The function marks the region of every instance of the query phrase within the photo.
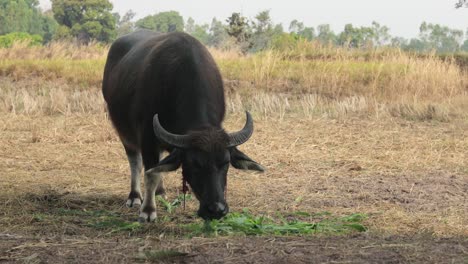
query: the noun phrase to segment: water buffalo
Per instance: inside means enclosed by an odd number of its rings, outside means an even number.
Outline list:
[[[238,169],[263,171],[263,167],[235,147],[247,141],[253,132],[253,120],[248,112],[245,126],[242,130],[232,133],[225,132],[222,127],[225,111],[225,104],[223,82],[219,69],[207,49],[196,39],[187,34],[174,32],[165,34],[160,34],[145,30],[132,33],[117,39],[112,45],[108,54],[104,72],[102,89],[110,117],[124,146],[130,166],[131,174],[131,187],[126,206],[140,206],[139,221],[151,222],[156,219],[155,194],[164,194],[164,190],[161,172],[173,171],[181,167],[183,176],[200,202],[198,215],[205,219],[219,219],[228,212],[228,205],[225,199],[225,191],[229,164]],[[140,176],[143,165],[145,169],[145,195],[143,201],[140,188]],[[160,161],[161,153],[166,150],[171,154]]]

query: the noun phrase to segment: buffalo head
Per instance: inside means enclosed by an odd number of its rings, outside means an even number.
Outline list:
[[[200,203],[198,213],[198,215],[204,219],[219,219],[228,213],[228,205],[225,199],[225,193],[229,164],[238,169],[262,171],[264,170],[262,166],[237,149],[236,146],[244,143],[249,139],[253,132],[253,121],[250,113],[246,112],[246,123],[243,129],[237,132],[227,134],[224,130],[210,127],[195,131],[191,131],[185,135],[179,135],[173,134],[164,129],[159,122],[158,115],[155,115],[153,121],[154,132],[158,140],[174,148],[174,150],[155,167],[151,170],[157,172],[164,172],[176,170],[182,165],[182,173],[184,178],[189,184]]]

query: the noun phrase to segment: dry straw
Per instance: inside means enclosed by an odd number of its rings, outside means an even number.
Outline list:
[[[466,151],[468,147],[466,114],[468,109],[467,74],[451,61],[440,60],[435,56],[420,58],[397,51],[357,51],[301,43],[290,51],[269,51],[252,55],[242,55],[236,51],[212,51],[225,76],[228,114],[225,126],[228,131],[238,130],[244,122],[244,109],[252,110],[255,121],[255,132],[252,138],[240,148],[268,169],[263,175],[230,169],[228,199],[233,212],[248,208],[255,214],[273,215],[278,211],[284,214],[296,211],[319,212],[328,211],[341,216],[356,212],[370,214],[366,224],[374,233],[399,234],[429,233],[433,236],[467,236],[466,184],[467,178]],[[0,195],[4,217],[0,217],[0,233],[55,238],[73,238],[80,243],[88,242],[95,251],[95,238],[107,239],[106,234],[89,226],[87,221],[102,221],[98,216],[94,218],[88,213],[103,210],[128,221],[136,220],[137,212],[123,207],[129,186],[129,170],[123,148],[107,117],[100,89],[100,84],[106,49],[96,45],[77,48],[65,43],[41,47],[16,46],[10,50],[0,49],[0,168],[1,172]],[[168,217],[171,221],[142,229],[138,237],[155,237],[178,233],[177,224],[192,221],[197,205],[195,201],[188,203],[187,210],[170,216],[158,207],[161,219]],[[181,185],[179,171],[164,176],[170,200],[177,195]],[[108,243],[112,246],[116,237],[127,242],[129,233],[114,233]],[[65,215],[62,210],[82,213],[78,218]],[[444,122],[418,122],[436,119]]]

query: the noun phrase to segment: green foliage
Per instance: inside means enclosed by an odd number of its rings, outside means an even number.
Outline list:
[[[187,21],[186,25],[185,26],[185,32],[192,35],[204,44],[208,44],[210,39],[210,35],[208,32],[209,28],[208,24],[199,25],[195,24],[195,21],[190,17]]]
[[[422,41],[426,43],[430,49],[434,49],[440,52],[454,52],[458,50],[461,42],[463,38],[463,31],[459,30],[451,29],[447,27],[436,24],[427,24],[426,22],[422,22],[420,29],[420,37]]]
[[[252,46],[251,51],[255,52],[271,48],[273,42],[275,37],[283,33],[282,26],[278,26],[278,25],[274,27],[272,21],[270,17],[269,10],[266,10],[261,12],[255,16],[255,20],[252,27],[253,31],[252,40]]]
[[[0,37],[0,47],[3,48],[8,48],[12,46],[14,42],[26,42],[31,46],[37,45],[41,45],[43,41],[43,38],[39,35],[32,35],[27,33],[21,32],[13,32],[15,33],[11,33],[1,36]]]
[[[305,26],[303,22],[292,20],[288,28],[290,33],[285,33],[281,24],[274,24],[267,9],[258,13],[251,22],[239,13],[234,13],[226,19],[227,25],[214,18],[211,25],[197,25],[193,19],[189,17],[185,28],[186,32],[194,36],[204,44],[222,49],[227,48],[237,47],[243,52],[257,52],[272,48],[279,50],[288,50],[296,46],[299,41],[315,41],[325,45],[331,45],[362,49],[386,46],[400,48],[406,50],[426,52],[434,50],[440,53],[448,53],[468,50],[468,40],[463,43],[464,32],[437,25],[422,23],[420,37],[409,40],[399,37],[391,37],[389,28],[374,21],[370,26],[355,27],[351,24],[347,24],[342,32],[336,34],[331,29],[330,25],[326,24],[319,25],[317,28]],[[169,28],[166,24],[158,29],[153,16],[148,16],[136,22],[138,27],[164,32]],[[182,17],[179,23],[183,25]]]
[[[377,46],[381,46],[386,44],[390,41],[391,37],[389,33],[390,29],[386,26],[381,26],[378,22],[374,21],[373,20],[371,29],[373,34],[372,35],[372,40],[374,45]]]
[[[185,32],[189,33],[187,34],[191,34],[195,31],[195,27],[196,25],[194,19],[191,17],[189,17],[185,25],[185,29],[184,27]]]
[[[272,48],[278,50],[284,51],[291,50],[295,47],[297,43],[299,38],[295,35],[294,34],[282,33],[283,34],[275,35],[272,41]]]
[[[299,20],[294,20],[290,22],[289,30],[291,33],[303,38],[304,38],[310,41],[311,40],[315,38],[315,29],[312,27],[305,27],[303,23],[298,21]]]
[[[195,25],[195,28],[192,34],[193,36],[199,40],[204,44],[208,44],[209,40],[210,40],[210,36],[208,32],[209,28],[209,26],[208,24],[204,24],[202,25]]]
[[[50,41],[55,31],[57,24],[48,14],[42,14],[38,8],[39,2],[36,0],[0,0],[0,35],[7,34],[13,32],[25,32],[34,35],[40,35],[45,42]]]
[[[242,51],[245,52],[252,47],[251,39],[250,39],[252,35],[251,30],[248,19],[239,13],[233,13],[226,21],[228,24],[226,28],[226,32],[227,32],[229,36],[233,37],[236,41],[236,43],[240,46]]]
[[[57,22],[53,17],[53,13],[49,10],[48,12],[45,12],[41,19],[42,21],[43,35],[44,42],[48,43],[52,40],[59,26]]]
[[[61,219],[67,219],[74,218],[78,217],[83,220],[86,224],[88,226],[95,229],[108,231],[107,235],[108,234],[118,232],[132,232],[141,229],[143,226],[138,222],[131,222],[123,220],[121,214],[105,210],[91,210],[87,211],[61,208],[59,208],[54,211],[56,217],[58,217]]]
[[[147,16],[139,20],[135,24],[137,28],[153,30],[153,31],[167,33],[165,32],[179,31],[183,31],[184,27],[184,21],[182,16],[176,11],[170,11],[158,13],[154,15]]]
[[[420,35],[418,39],[411,39],[408,44],[405,44],[401,46],[404,50],[412,51],[425,52],[435,51],[439,53],[453,53],[464,49],[464,46],[462,45],[463,35],[463,31],[449,28],[449,27],[440,25],[423,22],[420,27]]]
[[[335,34],[331,29],[329,24],[322,24],[317,27],[318,32],[317,36],[317,40],[323,44],[327,45],[336,43],[337,36]]]
[[[190,194],[186,194],[184,199],[184,195],[182,194],[177,197],[171,202],[168,201],[161,196],[158,195],[157,198],[158,200],[162,205],[168,213],[172,213],[176,208],[183,204],[184,200],[187,201],[192,200],[192,196]]]
[[[70,39],[72,38],[71,29],[66,26],[62,25],[60,27],[59,25],[55,33],[54,38],[57,39],[62,39],[62,40],[66,39]]]
[[[116,34],[115,28],[116,24],[115,18],[111,13],[113,6],[108,0],[84,0],[80,1],[70,0],[52,0],[52,8],[55,18],[60,25],[59,31],[56,38],[72,37],[77,39],[83,43],[88,43],[92,40],[109,43],[115,38]]]
[[[0,34],[4,34],[12,32],[29,32],[38,33],[37,22],[38,16],[40,15],[37,9],[38,1],[14,0],[0,0]]]
[[[300,212],[300,214],[294,214],[286,218],[280,214],[276,220],[265,216],[254,216],[245,210],[241,213],[231,213],[221,220],[206,221],[203,225],[197,224],[187,225],[188,229],[192,231],[192,235],[210,234],[219,235],[241,234],[250,235],[300,235],[324,233],[327,234],[342,234],[355,231],[362,232],[368,230],[361,222],[367,217],[362,214],[354,214],[343,217],[335,217],[328,213],[324,213],[312,215],[305,212]],[[313,222],[309,222],[298,219],[304,217],[321,219],[319,221]]]
[[[132,21],[136,14],[134,11],[130,10],[125,13],[123,17],[120,17],[119,13],[114,14],[115,19],[116,17],[117,25],[117,36],[119,37],[132,32],[135,28],[135,23]]]
[[[377,22],[373,21],[371,27],[355,27],[351,24],[345,25],[344,31],[340,33],[337,40],[338,44],[343,46],[355,48],[365,48],[381,46],[388,44],[391,38],[388,27],[382,26]]]
[[[218,47],[218,48],[222,46],[224,42],[226,42],[229,37],[228,32],[227,34],[226,26],[220,21],[215,18],[213,18],[212,22],[209,29],[209,38],[207,44],[214,47]]]
[[[460,48],[462,51],[467,52],[468,52],[468,39],[466,39],[463,44]]]
[[[368,27],[355,27],[351,24],[346,24],[343,32],[339,35],[338,40],[338,44],[344,46],[355,48],[369,47],[373,46],[372,39],[374,35],[372,28]]]

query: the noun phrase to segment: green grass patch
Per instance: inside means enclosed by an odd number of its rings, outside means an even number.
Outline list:
[[[184,204],[184,195],[182,194],[178,196],[171,202],[158,195],[157,198],[157,199],[168,213],[172,213],[175,209]],[[192,196],[190,194],[186,194],[185,197],[185,201],[189,201],[192,200]]]
[[[352,214],[347,216],[341,217],[334,216],[328,212],[316,214],[310,214],[306,212],[297,212],[287,216],[279,215],[275,218],[264,216],[255,216],[245,210],[241,213],[232,213],[220,220],[207,221],[202,224],[196,223],[187,225],[186,228],[191,231],[191,236],[208,235],[229,235],[233,234],[256,235],[301,235],[324,234],[344,234],[352,232],[363,232],[368,229],[361,223],[367,216],[363,214]]]
[[[142,226],[143,225],[138,222],[129,222],[119,218],[108,217],[104,217],[97,221],[89,224],[90,227],[101,230],[108,230],[110,231],[106,234],[118,232],[129,231],[131,232],[139,230]]]
[[[131,232],[136,231],[143,227],[140,223],[131,221],[127,221],[121,214],[115,212],[104,210],[78,210],[62,208],[57,208],[59,209],[54,210],[53,214],[60,217],[64,219],[69,219],[73,218],[78,217],[83,221],[83,225],[89,227],[109,233],[122,232]]]

